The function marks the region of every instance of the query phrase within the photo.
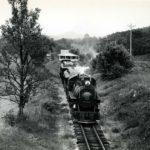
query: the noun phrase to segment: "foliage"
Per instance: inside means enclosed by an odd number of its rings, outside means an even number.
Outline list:
[[[150,123],[149,119],[150,113],[150,101],[149,103],[150,95],[150,88],[149,90],[150,82],[150,75],[149,77],[150,69],[150,64],[146,62],[141,61],[136,64],[135,65],[133,71],[129,74],[115,80],[109,81],[100,81],[97,83],[98,91],[98,95],[102,97],[102,101],[105,105],[104,110],[102,105],[101,114],[105,113],[103,114],[104,118],[102,121],[106,127],[108,122],[110,123],[108,127],[108,128],[111,127],[111,131],[110,134],[113,134],[113,127],[120,129],[121,132],[117,134],[120,138],[119,142],[117,141],[116,140],[115,136],[110,139],[117,145],[118,145],[119,149],[123,149],[124,148],[120,148],[122,144],[121,142],[123,138],[127,146],[126,149],[130,149],[135,150],[139,149],[148,150],[150,145],[149,146],[150,140],[149,141],[150,133]],[[99,76],[97,76],[98,80]],[[114,126],[114,122],[116,123]],[[146,64],[147,66],[144,65]]]
[[[5,118],[5,122],[9,125],[14,126],[15,124],[15,118],[16,120],[15,116],[14,116],[12,111],[10,111],[3,117]]]
[[[65,38],[61,39],[55,41],[56,43],[57,50],[59,53],[60,49],[70,49],[71,47],[72,40],[68,39],[63,39]]]
[[[55,41],[56,43],[56,51],[59,53],[61,49],[69,49],[70,51],[71,52],[80,56],[80,61],[84,64],[85,64],[91,60],[91,58],[95,57],[96,53],[95,47],[96,49],[96,44],[98,43],[98,39],[95,37],[91,37],[87,34],[86,33],[83,39],[62,39]]]
[[[56,43],[56,51],[59,53],[61,49],[69,49],[71,53],[78,55],[79,55],[80,59],[80,61],[81,65],[86,64],[90,62],[90,61],[95,55],[96,54],[95,47],[98,40],[96,37],[90,37],[87,33],[83,39],[63,39],[65,38],[55,41]]]
[[[90,64],[92,71],[96,71],[97,70],[96,66],[97,67],[98,56],[95,57],[97,58],[92,59],[90,63]]]
[[[133,54],[136,55],[141,55],[150,53],[150,27],[144,27],[146,28],[134,29],[132,32],[132,42]],[[96,46],[97,51],[100,52],[104,50],[108,42],[109,43],[110,43],[114,41],[118,44],[120,44],[124,45],[124,46],[129,52],[130,46],[130,31],[126,31],[122,32],[119,32],[111,34],[104,38],[100,38]]]
[[[118,45],[113,43],[109,45],[107,45],[106,49],[97,56],[91,63],[92,67],[98,71],[102,73],[101,75],[103,79],[114,79],[121,76],[125,73],[126,73],[132,68],[133,64],[133,63],[130,58],[130,57],[125,48],[121,45]]]
[[[12,16],[6,24],[1,26],[3,38],[7,43],[3,47],[1,53],[1,57],[0,61],[1,65],[1,82],[4,82],[3,90],[11,97],[10,100],[18,103],[19,109],[19,116],[23,115],[23,109],[25,105],[29,100],[31,95],[35,90],[40,83],[40,81],[45,80],[46,76],[45,77],[47,71],[44,67],[43,62],[45,57],[47,53],[52,47],[52,43],[45,36],[41,36],[41,29],[37,21],[39,16],[40,10],[36,8],[33,12],[33,10],[29,11],[27,7],[28,0],[7,0],[11,6],[12,10]]]
[[[72,48],[71,47],[70,52],[76,55],[80,55],[79,50],[80,49],[76,49]]]

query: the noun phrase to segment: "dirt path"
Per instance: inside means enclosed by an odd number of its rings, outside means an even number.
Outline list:
[[[59,97],[61,98],[60,106],[61,104],[61,112],[60,116],[61,114],[59,121],[58,119],[57,125],[59,128],[58,134],[59,136],[59,141],[62,146],[62,149],[60,150],[78,150],[77,144],[76,143],[76,139],[74,135],[73,127],[73,123],[71,119],[70,113],[69,112],[69,108],[65,93],[62,87],[59,87],[58,89],[59,93]]]

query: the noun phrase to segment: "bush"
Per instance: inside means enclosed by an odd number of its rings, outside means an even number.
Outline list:
[[[16,118],[12,110],[11,110],[3,117],[5,118],[5,122],[9,125],[12,126],[14,126],[16,122]]]
[[[20,117],[18,114],[18,116],[14,114],[13,110],[11,110],[7,113],[6,113],[5,117],[4,115],[5,123],[6,123],[11,126],[14,126],[22,121],[28,120],[29,116],[26,114],[22,114],[24,115]]]
[[[95,71],[96,70],[97,62],[97,57],[93,59],[92,60],[90,63],[90,64],[92,71]]]
[[[120,77],[125,73],[129,72],[130,70],[133,66],[133,62],[130,57],[129,54],[125,48],[121,45],[114,44],[110,44],[108,45],[107,45],[104,51],[100,53],[98,57],[95,59],[97,59],[96,66],[97,64],[96,68],[98,71],[102,73],[102,75],[101,75],[103,79],[114,79]]]

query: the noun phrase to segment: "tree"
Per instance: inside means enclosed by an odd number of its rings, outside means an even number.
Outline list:
[[[112,44],[108,44],[106,48],[103,52],[101,52],[97,58],[96,67],[98,70],[98,71],[102,73],[102,78],[105,79],[114,79],[121,76],[125,73],[126,73],[133,67],[133,63],[130,57],[128,52],[127,51],[122,45],[118,45],[114,43],[110,43]]]
[[[19,116],[22,117],[25,104],[27,103],[32,93],[43,78],[43,74],[46,72],[44,66],[41,70],[42,63],[47,52],[47,48],[43,45],[46,42],[45,37],[41,36],[41,30],[40,26],[37,22],[39,15],[40,11],[37,7],[33,12],[33,10],[29,11],[27,7],[28,0],[7,0],[11,6],[12,10],[12,18],[5,22],[7,23],[1,26],[2,34],[3,38],[8,42],[2,49],[0,63],[1,61],[1,82],[5,83],[3,88],[7,95],[11,96],[11,101],[18,103],[19,111]]]

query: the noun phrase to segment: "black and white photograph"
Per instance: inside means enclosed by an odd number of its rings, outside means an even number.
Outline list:
[[[150,150],[150,0],[0,0],[0,150]]]

